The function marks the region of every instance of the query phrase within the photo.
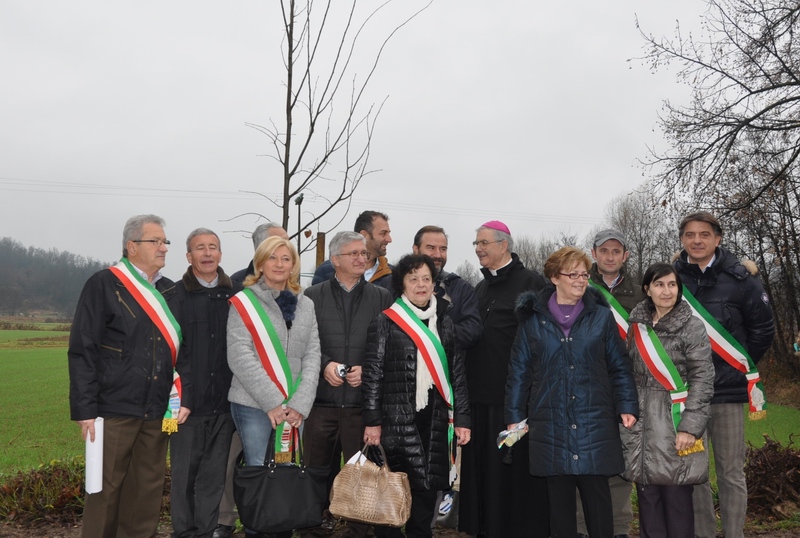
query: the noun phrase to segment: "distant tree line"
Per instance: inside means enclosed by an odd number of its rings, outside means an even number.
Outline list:
[[[87,258],[69,252],[53,249],[47,250],[25,246],[11,238],[5,237],[0,240],[0,314],[9,315],[28,314],[34,312],[54,313],[65,318],[72,318],[78,298],[84,283],[90,275],[111,264]]]

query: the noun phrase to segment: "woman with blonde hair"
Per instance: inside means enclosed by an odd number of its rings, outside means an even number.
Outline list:
[[[263,465],[268,445],[274,434],[277,460],[280,452],[288,452],[293,434],[310,412],[316,393],[320,363],[320,345],[313,303],[300,292],[299,278],[300,270],[299,256],[290,241],[277,237],[270,237],[260,244],[254,255],[254,274],[247,277],[244,290],[233,297],[228,322],[227,348],[228,360],[233,376],[229,397],[231,412],[242,442],[246,465]],[[291,528],[275,536],[291,536]],[[248,532],[248,536],[259,536]]]

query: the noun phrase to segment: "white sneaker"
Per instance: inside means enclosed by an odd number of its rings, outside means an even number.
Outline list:
[[[453,505],[454,495],[453,489],[443,493],[442,501],[439,506],[439,515],[444,516],[448,515],[451,510]]]

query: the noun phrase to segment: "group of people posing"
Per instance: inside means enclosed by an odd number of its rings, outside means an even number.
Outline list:
[[[123,256],[119,263],[90,277],[79,299],[69,343],[70,408],[84,438],[95,439],[96,418],[103,418],[103,489],[86,495],[82,536],[132,538],[156,536],[169,445],[173,537],[230,537],[237,519],[230,492],[231,470],[240,451],[246,465],[263,465],[271,451],[279,461],[301,435],[306,465],[330,467],[331,475],[365,445],[383,445],[391,470],[408,473],[412,495],[411,515],[404,528],[407,537],[432,537],[442,491],[457,490],[458,530],[480,537],[621,537],[630,532],[632,483],[636,485],[642,537],[714,537],[717,524],[708,476],[708,447],[713,445],[724,536],[742,537],[747,498],[743,468],[745,403],[754,417],[763,414],[766,402],[756,366],[775,336],[771,308],[758,277],[723,246],[720,221],[706,211],[686,215],[679,227],[682,250],[673,262],[651,265],[639,285],[626,274],[627,240],[617,229],[598,232],[589,255],[577,247],[563,247],[549,256],[541,274],[519,261],[509,227],[496,219],[479,226],[473,243],[484,279],[475,287],[446,270],[448,238],[441,226],[423,226],[415,236],[409,253],[390,266],[385,253],[392,240],[388,215],[368,210],[358,216],[353,231],[338,232],[329,243],[329,260],[317,268],[311,287],[300,289],[300,257],[280,225],[264,224],[253,233],[255,253],[249,267],[229,276],[220,267],[222,252],[219,236],[205,227],[193,231],[186,240],[188,268],[177,284],[161,275],[168,248],[163,219],[153,215],[132,216],[123,229]],[[404,536],[401,529],[347,522],[344,536]],[[327,536],[334,526],[327,512],[319,528],[294,529],[302,536]],[[507,428],[526,432],[515,445],[498,447],[498,434]],[[293,528],[270,536],[290,538]]]

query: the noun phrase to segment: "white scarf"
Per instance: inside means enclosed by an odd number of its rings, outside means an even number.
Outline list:
[[[416,379],[416,411],[420,411],[426,407],[428,403],[428,395],[429,391],[433,386],[433,379],[423,358],[419,350],[417,350]],[[404,293],[402,299],[413,313],[422,321],[428,320],[428,328],[438,339],[436,307],[437,308],[435,295],[431,295],[430,304],[426,310],[421,310],[413,304]]]

